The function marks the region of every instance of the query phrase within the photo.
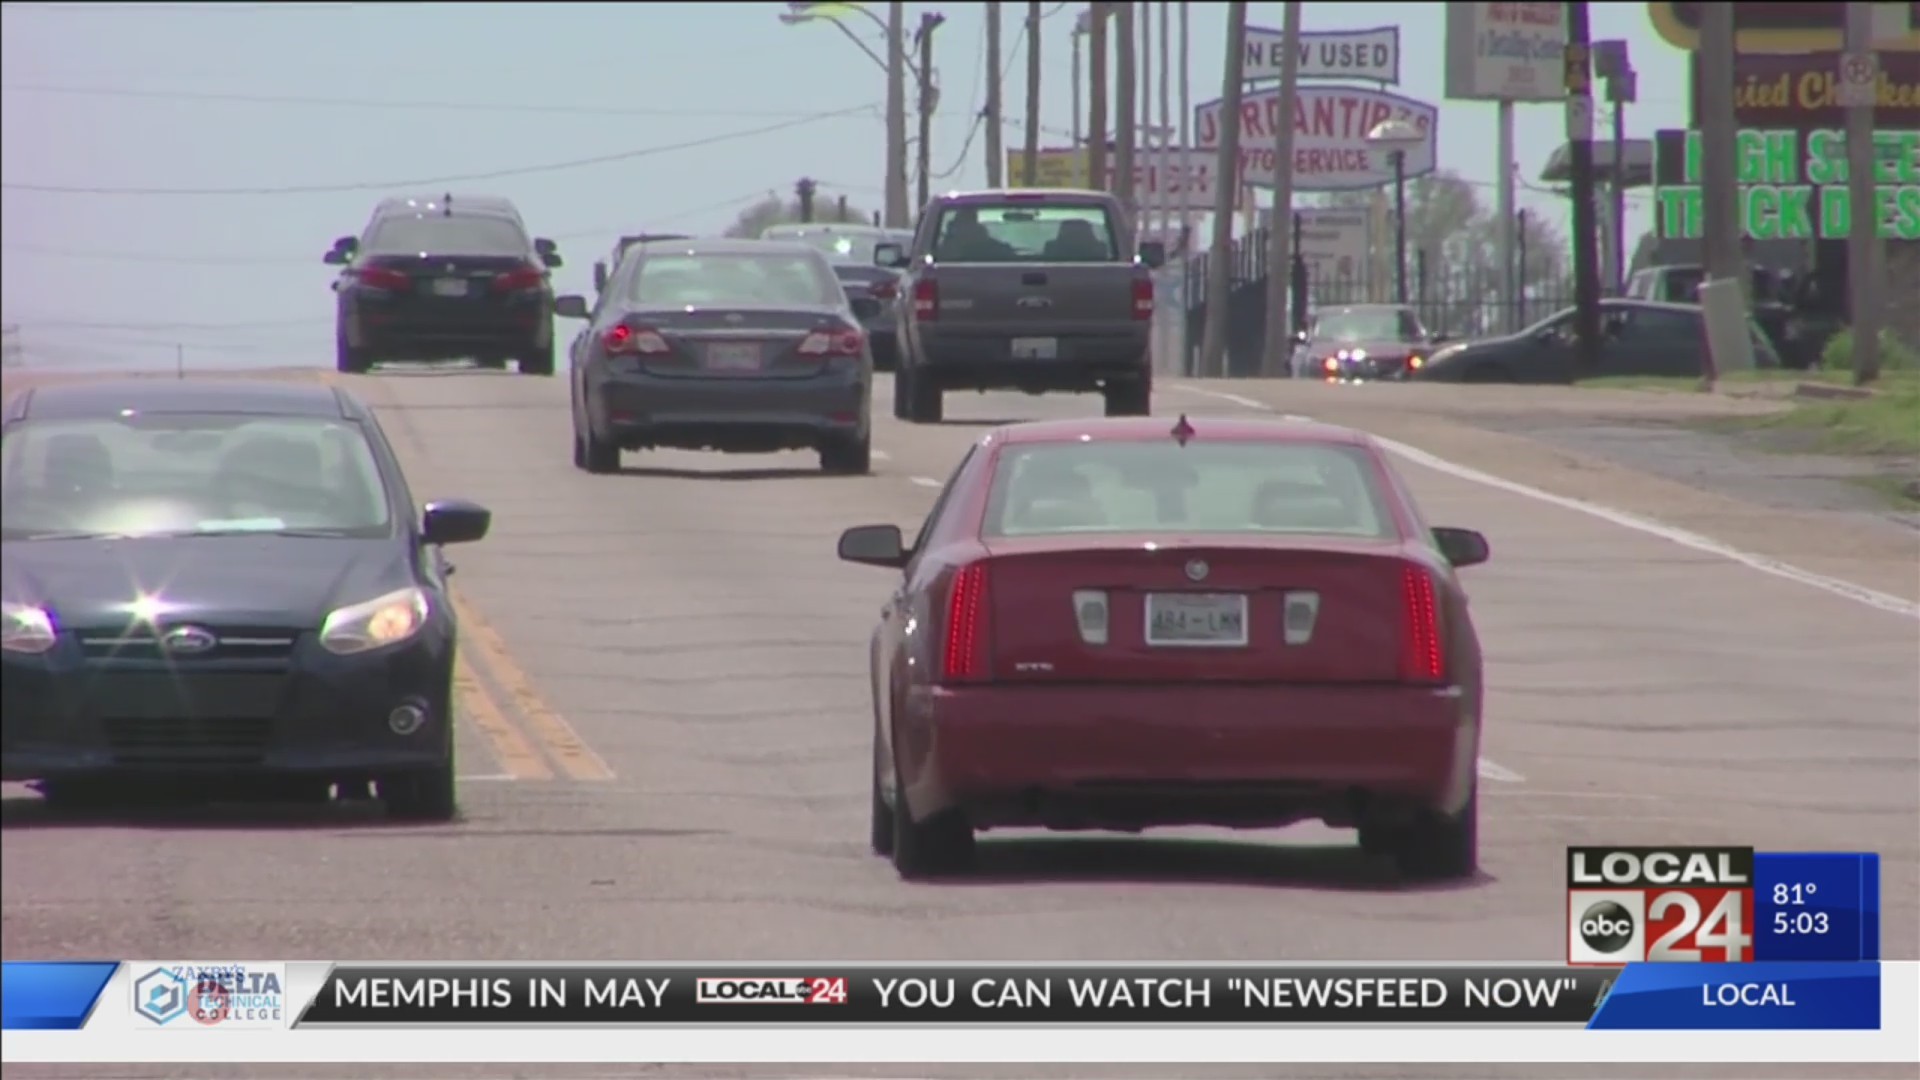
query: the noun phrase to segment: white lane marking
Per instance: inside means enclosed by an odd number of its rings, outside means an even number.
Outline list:
[[[515,775],[502,773],[502,774],[468,775],[457,776],[457,782],[461,783],[480,782],[508,782],[521,779]]]
[[[882,461],[891,460],[891,455],[887,452],[877,448],[871,450],[871,458]]]
[[[1480,778],[1491,781],[1516,784],[1524,782],[1524,777],[1517,773],[1489,759],[1483,757],[1478,759],[1477,770]]]
[[[914,476],[909,478],[913,484],[924,487],[931,488],[937,488],[941,486],[940,481],[924,476]]]
[[[1415,463],[1450,476],[1579,513],[1706,554],[1717,556],[1769,575],[1805,585],[1893,614],[1920,621],[1920,604],[1844,580],[1809,571],[1782,561],[1745,551],[1703,535],[1614,508],[1549,492],[1455,463],[1415,447],[1376,435],[1375,439],[1388,450]],[[1272,406],[1236,395],[1193,386],[1176,385],[1169,387],[1270,411]]]

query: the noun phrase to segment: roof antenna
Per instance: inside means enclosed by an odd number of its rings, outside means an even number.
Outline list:
[[[1190,424],[1186,415],[1182,413],[1170,433],[1177,443],[1183,448],[1197,432]]]
[[[450,193],[446,193],[443,198],[443,210],[444,216],[452,217],[452,205],[453,197]]]

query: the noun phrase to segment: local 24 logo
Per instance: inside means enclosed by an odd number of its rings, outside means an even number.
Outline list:
[[[1753,892],[1753,852],[1751,848],[1568,848],[1568,962],[1573,965],[1616,966],[1632,962],[1742,962],[1752,960]]]

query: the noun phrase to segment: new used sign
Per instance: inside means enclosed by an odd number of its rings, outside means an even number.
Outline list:
[[[1400,33],[1397,25],[1377,28],[1347,31],[1301,32],[1298,47],[1298,76],[1303,79],[1343,79],[1395,84],[1399,83]],[[1280,79],[1284,52],[1284,35],[1278,30],[1250,27],[1246,30],[1246,76],[1247,80]]]
[[[1369,143],[1366,135],[1381,122],[1396,118],[1410,123],[1423,135],[1421,142],[1405,148],[1404,175],[1412,179],[1435,171],[1439,111],[1435,106],[1393,93],[1366,87],[1299,86],[1295,114],[1293,181],[1295,191],[1357,190],[1393,183],[1395,173],[1389,150]],[[1242,104],[1241,182],[1262,187],[1272,187],[1276,177],[1274,141],[1279,115],[1278,89],[1247,95]],[[1215,153],[1219,139],[1221,101],[1199,105],[1195,115],[1196,149]]]

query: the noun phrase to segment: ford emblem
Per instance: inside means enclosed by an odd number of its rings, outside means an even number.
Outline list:
[[[1204,560],[1194,559],[1187,563],[1185,569],[1186,575],[1192,582],[1201,582],[1208,576],[1209,566]]]
[[[182,626],[170,630],[162,637],[161,644],[164,650],[171,654],[189,655],[203,653],[214,649],[218,644],[218,638],[210,631],[196,626]]]

